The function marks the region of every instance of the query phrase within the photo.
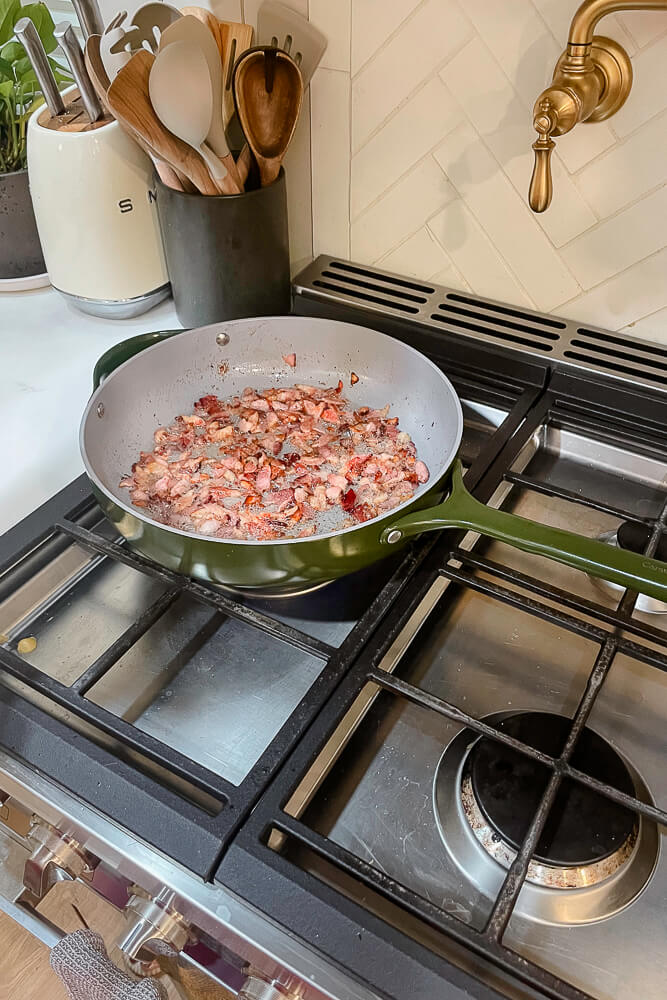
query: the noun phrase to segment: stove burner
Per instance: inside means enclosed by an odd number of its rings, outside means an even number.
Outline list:
[[[533,858],[545,865],[561,868],[588,866],[610,857],[623,847],[636,829],[637,818],[634,813],[578,783],[565,779],[562,783]],[[473,794],[482,813],[500,839],[517,851],[522,843],[549,780],[550,770],[530,758],[491,739],[484,738],[478,741],[471,752],[468,765]],[[584,729],[572,759],[573,766],[632,796],[635,792],[632,779],[623,761],[612,747],[592,730]],[[501,731],[551,756],[558,756],[563,748],[571,723],[567,718],[548,713],[526,712],[507,718],[498,727]]]
[[[598,858],[581,866],[548,864],[538,858],[550,857],[541,840],[537,855],[531,859],[515,912],[528,920],[557,925],[588,924],[611,916],[630,904],[646,887],[655,869],[659,851],[659,834],[656,825],[630,813],[629,835],[606,858],[585,842],[581,857]],[[472,769],[478,754],[481,773],[483,745],[490,742],[499,752],[495,759],[501,763],[500,774],[507,776],[503,763],[514,763],[501,744],[481,738],[471,744],[470,731],[463,728],[444,749],[435,774],[433,791],[435,819],[447,854],[457,866],[471,893],[479,892],[490,901],[494,900],[518,851],[504,839],[482,811],[472,786]],[[582,736],[584,751],[574,756],[581,769],[628,791],[644,802],[654,801],[640,774],[596,734],[587,729]],[[527,712],[518,715],[504,712],[486,716],[481,720],[551,754],[561,752],[570,722],[554,714]],[[557,799],[545,834],[551,834],[550,851],[562,844],[563,818],[573,801]],[[537,780],[542,790],[549,774],[538,764]],[[603,758],[596,769],[595,754],[601,746]],[[586,756],[586,745],[592,738],[594,754]],[[551,733],[551,739],[540,740],[543,727]],[[601,839],[611,843],[604,826]],[[531,815],[523,822],[523,834],[531,820]],[[620,839],[624,834],[619,824],[617,832]],[[533,732],[527,737],[521,726]]]
[[[613,546],[640,553],[644,551],[649,539],[650,531],[649,526],[629,521],[621,523],[616,531],[608,531],[601,534],[599,540]],[[667,614],[667,604],[647,595],[639,593],[635,606],[637,611],[654,614]],[[594,585],[609,595],[615,596],[623,593],[624,588],[617,584],[594,577],[589,577]],[[655,557],[663,561],[667,560],[667,539],[664,534]]]

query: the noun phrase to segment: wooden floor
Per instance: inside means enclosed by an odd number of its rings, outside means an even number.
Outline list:
[[[49,964],[49,949],[10,918],[0,913],[0,1000],[68,1000],[68,996],[58,977],[52,971]],[[123,917],[117,909],[91,892],[86,886],[75,883],[60,883],[51,890],[39,907],[49,920],[68,933],[83,927],[72,903],[76,905],[90,927],[102,935],[112,958],[120,962],[112,947],[123,925]],[[180,995],[171,982],[163,979],[170,1000],[180,1000]]]

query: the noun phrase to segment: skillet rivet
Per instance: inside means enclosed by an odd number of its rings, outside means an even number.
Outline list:
[[[216,339],[216,343],[220,346],[226,346],[229,342],[230,339],[228,334],[223,331],[217,334]]]
[[[387,539],[388,544],[394,544],[401,540],[402,536],[402,532],[398,529],[394,529],[388,532]]]
[[[103,403],[100,402],[97,406],[96,410],[98,418],[102,418],[104,415],[105,409]]]

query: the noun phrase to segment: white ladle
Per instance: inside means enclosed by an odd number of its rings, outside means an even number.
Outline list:
[[[219,50],[210,28],[200,20],[192,15],[184,15],[163,30],[158,48],[160,52],[179,41],[195,45],[201,50],[205,57],[211,82],[212,106],[211,121],[206,142],[223,162],[230,178],[226,186],[226,193],[239,193],[243,188],[234,160],[230,152],[224,129],[222,99],[223,101],[222,70]]]
[[[206,141],[211,124],[213,105],[211,79],[207,61],[201,49],[197,44],[187,41],[178,41],[168,45],[160,50],[151,68],[149,80],[149,94],[155,113],[165,127],[176,136],[200,153],[211,175],[216,182],[221,182],[227,174],[227,168],[215,154]]]

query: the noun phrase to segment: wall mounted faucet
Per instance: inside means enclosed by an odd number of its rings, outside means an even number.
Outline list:
[[[571,23],[567,46],[556,65],[551,86],[544,90],[535,103],[533,111],[533,124],[539,135],[532,147],[535,152],[535,161],[529,189],[529,205],[534,212],[542,212],[551,204],[552,184],[550,158],[555,145],[552,137],[567,133],[579,122],[600,122],[612,116],[624,103],[630,92],[633,76],[630,59],[621,45],[608,37],[593,34],[599,20],[607,14],[628,9],[667,9],[667,0],[585,0],[576,12]]]

